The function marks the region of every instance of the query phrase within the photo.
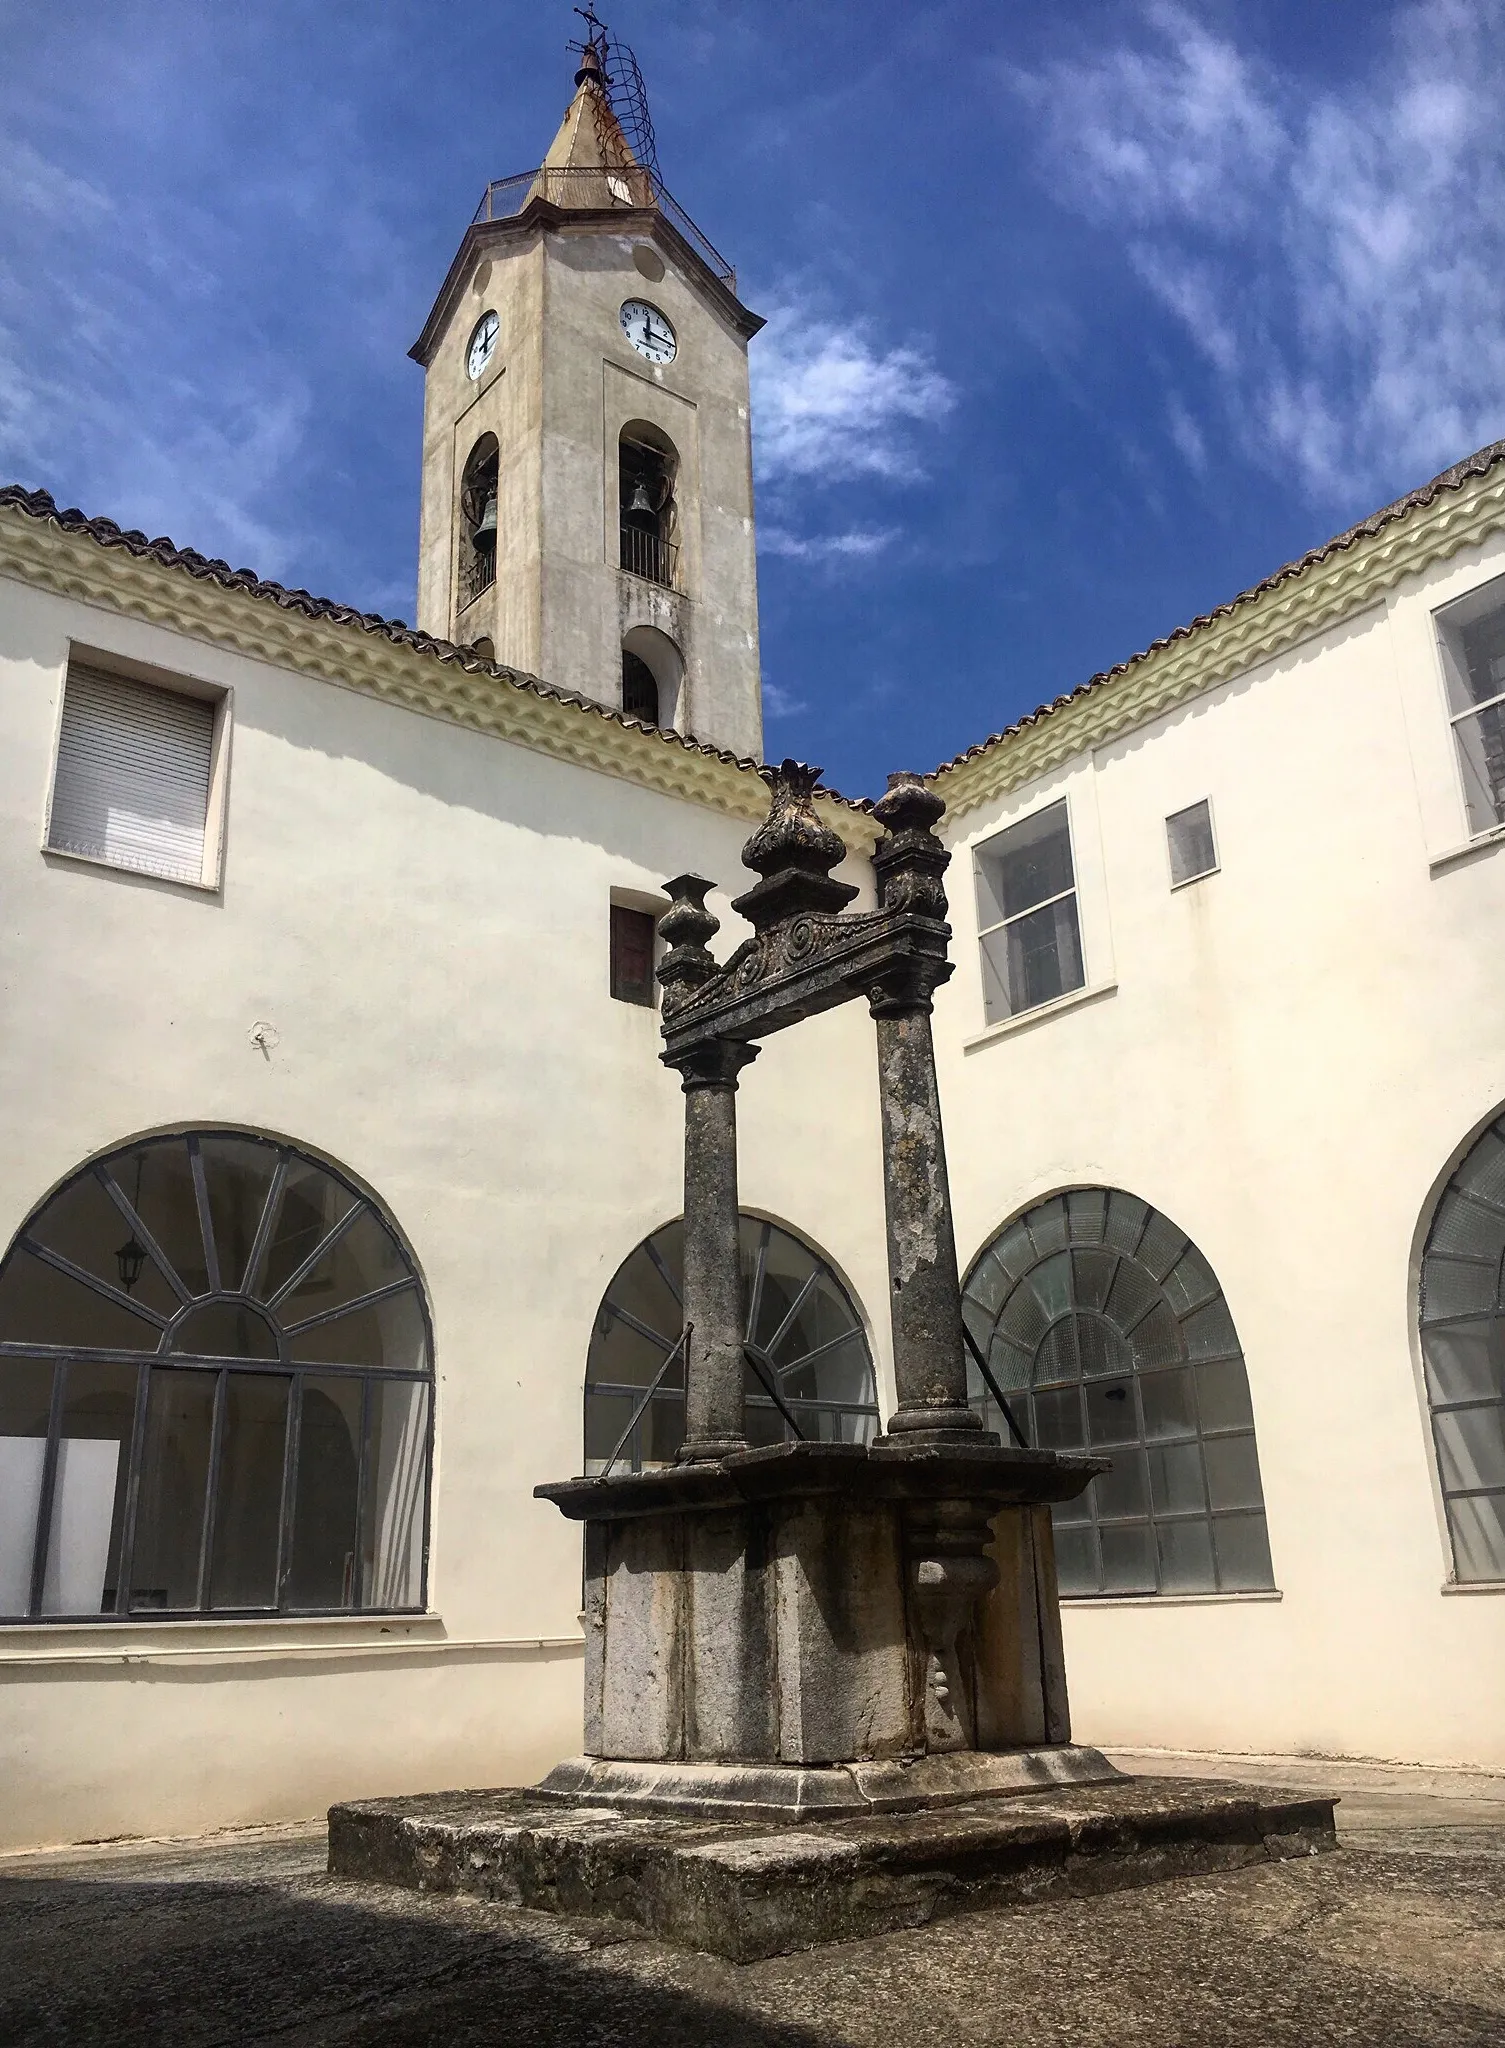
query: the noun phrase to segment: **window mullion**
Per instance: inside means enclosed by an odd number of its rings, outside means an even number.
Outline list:
[[[1492,698],[1479,703],[1472,704],[1459,711],[1450,713],[1450,721],[1455,727],[1468,718],[1476,716],[1482,712],[1505,704],[1505,690]]]
[[[212,1588],[211,1581],[218,1506],[219,1469],[221,1461],[225,1410],[228,1398],[228,1370],[222,1369],[217,1373],[211,1417],[211,1428],[198,1571],[196,1605],[201,1612],[209,1609]]]
[[[279,1612],[285,1609],[286,1581],[291,1572],[296,1500],[297,1466],[301,1428],[303,1382],[304,1374],[300,1371],[292,1375],[285,1433],[283,1479],[274,1605]]]
[[[68,1363],[60,1360],[54,1369],[49,1408],[48,1424],[32,1558],[31,1584],[29,1589],[28,1614],[36,1618],[41,1612],[50,1537],[51,1514],[55,1493],[60,1436]]]

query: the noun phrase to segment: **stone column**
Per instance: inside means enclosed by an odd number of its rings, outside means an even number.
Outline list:
[[[897,1407],[887,1427],[891,1435],[917,1431],[977,1434],[981,1420],[968,1406],[962,1309],[930,1018],[934,990],[952,971],[943,954],[918,946],[899,957],[868,995],[876,1025],[892,1324]],[[950,856],[932,829],[944,811],[944,802],[916,775],[890,775],[888,792],[873,809],[886,834],[873,853],[881,908],[943,927],[947,906],[942,879]]]
[[[677,1059],[685,1096],[684,1242],[684,1315],[691,1332],[685,1363],[686,1440],[679,1454],[681,1461],[709,1461],[746,1448],[743,1419],[744,1392],[743,1311],[740,1259],[735,1106],[738,1073],[757,1055],[758,1047],[718,1038]]]

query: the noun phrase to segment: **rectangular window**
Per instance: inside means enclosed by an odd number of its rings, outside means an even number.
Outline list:
[[[1205,799],[1166,818],[1172,889],[1217,871],[1218,863],[1214,840],[1209,800]]]
[[[1463,786],[1469,832],[1476,837],[1505,823],[1505,579],[1499,579],[1439,612],[1437,620],[1448,703]]]
[[[655,998],[654,963],[656,926],[654,917],[649,913],[614,904],[610,911],[610,989],[613,999],[649,1007],[653,1006]]]
[[[1003,832],[977,850],[976,871],[986,1019],[990,1024],[1035,1008],[1085,985],[1067,803],[1064,799]]]
[[[216,710],[212,702],[69,661],[46,843],[50,850],[84,856],[114,866],[198,885],[214,879],[206,861]]]

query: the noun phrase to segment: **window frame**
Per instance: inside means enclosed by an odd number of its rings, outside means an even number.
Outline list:
[[[0,1628],[202,1624],[332,1617],[351,1621],[428,1613],[437,1393],[433,1329],[426,1288],[411,1248],[384,1205],[340,1166],[305,1147],[260,1132],[224,1125],[194,1125],[157,1132],[96,1155],[63,1178],[30,1213],[4,1250],[1,1273],[22,1250],[109,1299],[126,1300],[110,1284],[34,1241],[32,1234],[59,1200],[90,1176],[101,1182],[141,1249],[180,1300],[171,1317],[127,1301],[132,1313],[158,1331],[156,1347],[95,1346],[0,1338],[0,1372],[12,1361],[41,1361],[53,1370],[42,1477],[34,1528],[28,1612],[0,1616]],[[276,1156],[245,1277],[258,1280],[292,1166],[309,1166],[335,1183],[351,1199],[337,1221],[270,1296],[222,1284],[216,1243],[204,1293],[191,1296],[110,1171],[143,1147],[180,1141],[188,1150],[201,1227],[213,1231],[201,1148],[206,1139],[258,1144]],[[121,1440],[125,1456],[115,1608],[82,1614],[42,1611],[68,1369],[75,1364],[136,1368],[129,1436]],[[201,1517],[197,1605],[177,1608],[131,1607],[131,1570],[140,1526],[140,1489],[154,1370],[215,1376],[210,1442]],[[234,1375],[287,1380],[274,1602],[251,1606],[211,1606],[212,1552],[228,1381]],[[308,1605],[288,1600],[305,1381],[325,1379],[361,1382],[361,1447],[357,1471],[355,1576],[349,1603]],[[416,1385],[427,1389],[423,1434],[423,1512],[415,1604],[362,1605],[365,1571],[361,1542],[375,1407],[373,1389],[390,1384]],[[288,1339],[409,1290],[414,1294],[421,1319],[427,1364],[421,1369],[293,1359]],[[406,1277],[284,1326],[275,1309],[367,1213],[391,1237],[408,1269]],[[274,1332],[276,1357],[230,1356],[170,1349],[173,1329],[206,1307],[247,1306]]]
[[[1455,636],[1493,611],[1505,611],[1505,574],[1496,574],[1431,609],[1430,620],[1443,712],[1448,726],[1454,786],[1461,809],[1466,848],[1482,845],[1505,832],[1505,815],[1476,828],[1472,819],[1461,727],[1494,709],[1505,718],[1505,687],[1489,698],[1454,710],[1450,677],[1453,670],[1467,671]],[[1464,621],[1455,616],[1466,609],[1476,609],[1477,617]],[[1493,590],[1497,602],[1480,602]]]
[[[977,927],[976,936],[982,987],[984,1026],[989,1032],[1089,992],[1091,988],[1082,912],[1082,881],[1071,792],[1065,790],[1010,821],[972,845],[972,867]],[[1072,901],[1081,977],[1077,983],[1035,1003],[1012,1007],[1001,1016],[989,1016],[988,988],[989,964],[985,941],[1024,919],[1067,900]],[[1070,888],[986,924],[983,915],[984,861],[991,849],[1038,818],[1059,807],[1064,815],[1072,882]]]
[[[1164,824],[1167,866],[1171,893],[1176,893],[1221,872],[1221,854],[1212,802],[1210,795],[1181,806],[1164,816]],[[1176,880],[1170,828],[1174,821],[1202,808],[1206,808],[1209,834],[1212,844],[1212,859],[1210,865]]]
[[[166,670],[135,658],[70,638],[59,674],[41,824],[40,851],[49,864],[56,861],[136,878],[168,887],[215,893],[221,888],[226,830],[234,689],[191,674]],[[167,875],[123,861],[52,844],[50,838],[62,749],[64,715],[69,674],[75,665],[102,676],[210,704],[213,711],[200,878]]]

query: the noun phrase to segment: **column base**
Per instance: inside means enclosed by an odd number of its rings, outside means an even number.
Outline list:
[[[748,1450],[749,1446],[744,1437],[721,1438],[692,1440],[684,1443],[676,1454],[676,1464],[713,1463]]]

